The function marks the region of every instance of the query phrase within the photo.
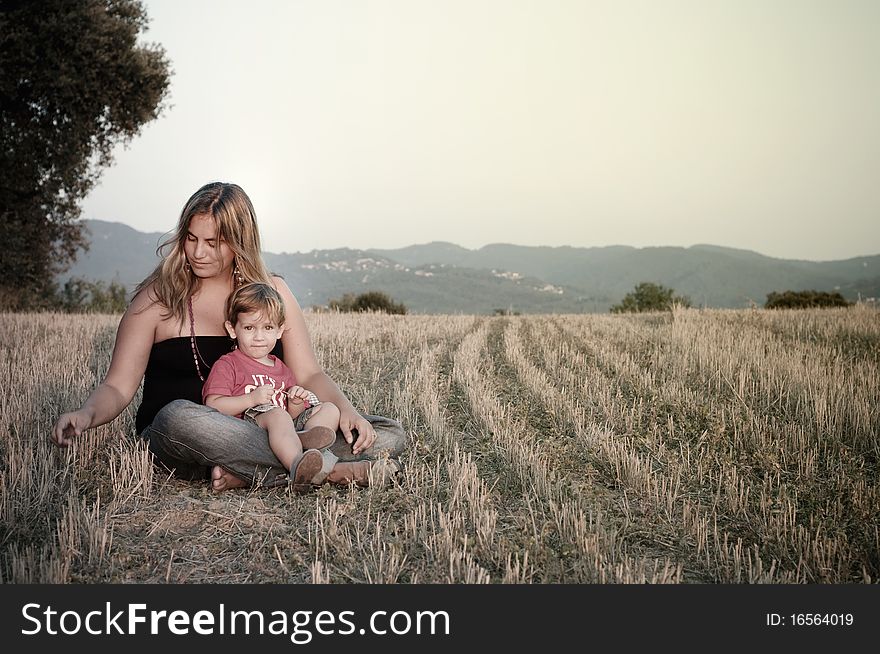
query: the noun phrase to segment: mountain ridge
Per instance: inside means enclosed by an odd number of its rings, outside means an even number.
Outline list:
[[[304,252],[263,253],[270,270],[283,275],[303,306],[322,305],[346,292],[383,291],[415,312],[432,313],[490,313],[499,309],[533,313],[605,312],[639,282],[650,281],[672,287],[698,306],[736,308],[763,303],[768,292],[786,290],[838,290],[849,299],[880,296],[880,254],[823,262],[772,258],[752,251],[713,245],[635,247],[618,245],[583,248],[571,246],[524,246],[493,242],[474,251],[444,240],[392,249],[339,248]],[[85,221],[91,235],[91,246],[59,281],[74,277],[106,281],[117,280],[131,289],[159,263],[154,251],[164,233],[143,233],[119,222]]]

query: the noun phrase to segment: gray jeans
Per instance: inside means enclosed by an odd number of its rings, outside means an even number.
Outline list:
[[[175,400],[163,407],[140,436],[148,441],[149,448],[156,458],[179,478],[190,480],[210,478],[210,469],[217,464],[252,485],[270,487],[288,483],[288,473],[269,447],[267,432],[253,423],[223,414],[209,407],[186,400]],[[377,438],[371,448],[356,456],[352,454],[351,447],[338,430],[335,443],[325,450],[325,472],[329,471],[337,460],[348,461],[377,458],[381,456],[398,457],[406,448],[407,436],[401,424],[393,419],[362,414],[374,428]]]

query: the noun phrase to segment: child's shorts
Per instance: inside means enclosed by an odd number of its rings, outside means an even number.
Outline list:
[[[243,413],[243,418],[248,421],[257,424],[256,420],[257,416],[275,409],[285,410],[272,403],[266,403],[249,408]],[[303,431],[305,428],[305,424],[314,412],[316,405],[313,405],[306,409],[298,416],[294,420],[295,431]]]

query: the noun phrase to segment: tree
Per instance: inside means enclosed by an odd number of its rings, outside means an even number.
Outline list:
[[[831,307],[846,307],[852,305],[839,292],[831,293],[812,290],[800,291],[792,291],[788,290],[781,293],[773,292],[768,294],[764,307],[768,309],[797,309]]]
[[[94,282],[80,278],[72,278],[65,283],[63,288],[58,295],[56,303],[59,308],[67,312],[84,313],[122,313],[127,309],[126,288],[119,282],[114,280],[108,285],[100,280]]]
[[[170,76],[169,63],[161,46],[137,44],[137,38],[149,21],[139,0],[50,0],[43,2],[4,2],[0,11],[0,203],[4,246],[0,251],[0,306],[15,309],[35,307],[51,295],[54,275],[66,269],[87,243],[80,217],[80,202],[96,184],[103,169],[111,164],[113,147],[130,141],[144,125],[161,114]]]
[[[686,307],[691,307],[690,299],[685,296],[676,296],[674,289],[664,287],[664,286],[648,282],[642,282],[637,285],[634,290],[626,295],[620,304],[611,307],[611,313],[662,311],[671,310],[674,304]]]
[[[384,293],[380,292],[366,292],[356,296],[350,293],[343,294],[342,298],[330,300],[329,309],[342,312],[357,312],[374,311],[392,314],[407,314],[407,309],[404,304],[395,302]]]

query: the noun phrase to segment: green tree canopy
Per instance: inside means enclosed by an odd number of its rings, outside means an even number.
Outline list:
[[[796,309],[830,307],[846,307],[852,305],[839,292],[831,293],[812,290],[800,291],[792,291],[788,290],[780,293],[772,292],[767,295],[767,300],[764,306],[769,309],[782,309],[791,308]]]
[[[363,293],[356,296],[350,293],[344,294],[341,298],[330,300],[329,309],[342,312],[357,312],[374,311],[392,314],[407,314],[407,309],[404,304],[395,302],[385,293],[372,291]]]
[[[611,307],[611,313],[662,311],[671,310],[672,306],[676,304],[687,307],[691,306],[690,300],[685,296],[676,296],[674,289],[668,288],[661,285],[648,282],[641,282],[633,290],[625,296],[620,304]]]
[[[115,280],[111,281],[109,285],[100,280],[95,281],[79,278],[72,278],[65,283],[61,291],[56,298],[55,307],[68,312],[85,313],[123,313],[127,307],[127,294],[125,286]]]
[[[0,306],[13,309],[37,306],[54,291],[53,276],[67,268],[87,242],[79,218],[79,205],[112,160],[113,146],[130,141],[144,124],[160,115],[171,72],[163,49],[156,45],[139,45],[136,40],[148,21],[143,5],[138,0],[49,0],[42,2],[4,2],[0,8],[0,212],[5,243],[0,252],[3,275],[0,279]]]

